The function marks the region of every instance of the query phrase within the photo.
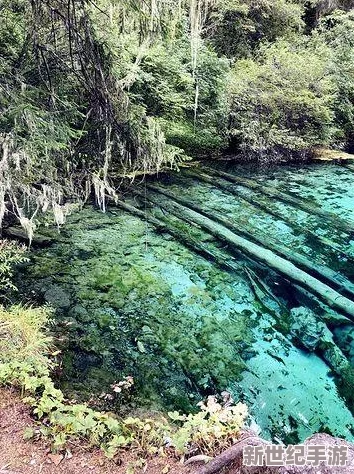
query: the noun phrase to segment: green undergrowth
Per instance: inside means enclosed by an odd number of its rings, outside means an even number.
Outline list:
[[[30,405],[38,422],[38,429],[26,429],[25,438],[43,436],[49,440],[54,451],[62,451],[69,442],[78,439],[92,447],[100,447],[108,457],[114,457],[120,449],[129,448],[135,450],[136,454],[142,458],[158,454],[175,456],[193,454],[215,455],[235,441],[247,415],[247,407],[240,403],[233,405],[219,403],[216,397],[210,396],[206,403],[199,403],[199,410],[196,414],[182,415],[177,411],[148,418],[129,417],[121,418],[113,414],[94,410],[86,404],[80,404],[66,400],[62,391],[56,388],[52,376],[58,354],[47,331],[52,312],[49,307],[36,308],[19,306],[6,307],[0,306],[0,385],[14,386],[20,389],[25,402]],[[120,391],[128,379],[113,386],[113,391]]]
[[[15,242],[12,242],[5,239],[1,239],[0,242],[0,294],[2,298],[7,290],[15,290],[16,288],[12,282],[13,274],[13,266],[27,261],[27,257],[25,255],[25,247],[17,245]]]

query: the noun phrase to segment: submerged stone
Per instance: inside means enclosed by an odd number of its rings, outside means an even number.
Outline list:
[[[204,396],[228,390],[248,404],[252,415],[263,430],[263,436],[297,443],[313,432],[323,430],[351,440],[354,432],[353,407],[341,397],[335,373],[342,376],[352,360],[352,326],[344,325],[347,320],[324,305],[318,304],[310,294],[303,295],[286,280],[229,248],[198,227],[187,224],[176,216],[167,216],[157,205],[145,210],[211,249],[216,249],[229,261],[235,264],[234,270],[226,269],[197,254],[166,232],[158,234],[152,226],[141,219],[116,209],[103,214],[89,207],[69,217],[58,241],[47,248],[33,250],[31,264],[26,267],[19,284],[24,295],[34,291],[40,301],[46,300],[56,308],[57,332],[63,342],[63,375],[60,382],[67,394],[86,399],[109,390],[110,385],[126,376],[133,376],[135,391],[127,403],[116,403],[115,407],[147,405],[167,409],[193,410],[197,401]],[[300,229],[311,229],[312,235],[327,239],[349,252],[349,238],[302,211],[249,190],[242,191],[245,200],[203,183],[188,181],[179,175],[170,177],[166,186],[213,211],[223,213],[241,230],[247,224],[266,242],[269,236],[321,264],[326,264],[350,277],[354,274],[354,264],[338,260],[334,252],[321,247]],[[313,185],[322,172],[312,167],[307,177],[290,168],[282,167],[273,174],[272,185],[301,194],[329,209],[333,203],[349,217],[354,194],[351,190],[346,198],[327,194],[335,181],[333,170],[324,169],[324,184],[315,194]],[[256,177],[266,185],[267,176],[261,173]],[[256,195],[257,207],[249,202]],[[344,187],[345,176],[340,175],[339,180]],[[284,214],[284,220],[275,216]]]
[[[315,354],[310,354],[292,345],[280,333],[275,333],[271,341],[264,340],[261,331],[257,329],[258,338],[253,346],[258,354],[247,362],[247,369],[243,374],[242,380],[237,386],[232,385],[233,392],[245,402],[249,407],[250,412],[262,430],[261,435],[269,439],[279,438],[286,443],[296,443],[301,442],[312,433],[324,430],[336,436],[341,436],[353,441],[354,425],[354,417],[339,394],[335,382],[328,372],[328,367],[324,361]]]

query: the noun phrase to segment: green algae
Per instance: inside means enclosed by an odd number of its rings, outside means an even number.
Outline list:
[[[70,323],[66,331],[68,343],[65,352],[62,384],[68,391],[81,396],[103,387],[108,388],[110,383],[127,375],[134,375],[139,401],[190,410],[195,398],[205,391],[221,391],[233,380],[238,379],[244,367],[242,353],[252,338],[247,316],[234,310],[233,302],[240,289],[231,286],[240,279],[214,268],[211,263],[195,255],[174,241],[156,235],[145,223],[118,212],[110,215],[109,221],[95,210],[85,209],[79,218],[70,219],[61,236],[62,242],[37,252],[27,269],[26,280],[34,291],[57,308],[57,320]],[[90,222],[89,226],[82,225],[85,221]],[[243,291],[250,291],[244,284]]]
[[[162,211],[159,207],[144,203],[145,210],[183,233],[219,250],[227,258],[232,258],[240,271],[227,270],[200,256],[166,233],[158,233],[145,221],[112,207],[105,215],[90,207],[70,216],[57,241],[48,248],[34,250],[31,262],[21,276],[23,292],[38,300],[50,302],[56,309],[56,329],[62,342],[63,356],[60,383],[68,395],[88,399],[110,390],[110,384],[127,375],[134,375],[136,389],[127,403],[131,408],[144,405],[190,411],[201,397],[227,389],[245,402],[266,436],[298,441],[322,427],[326,431],[352,439],[354,420],[338,390],[343,394],[351,392],[350,386],[335,378],[320,353],[306,352],[300,342],[292,337],[290,310],[303,305],[304,297],[287,282],[274,273],[228,248],[204,231]],[[352,263],[339,258],[281,220],[218,189],[177,175],[171,176],[164,185],[174,192],[207,206],[209,210],[222,213],[241,227],[246,224],[267,240],[269,236],[320,263],[324,263],[350,276],[353,272]],[[350,246],[350,236],[342,234],[302,211],[258,195],[266,207],[275,207],[291,220],[333,240],[347,250]],[[285,192],[295,175],[297,182],[305,178],[297,176],[295,169],[282,167],[275,171],[277,183]],[[332,311],[309,297],[305,303],[319,318]],[[318,196],[326,196],[326,190],[331,192],[335,178],[327,176],[335,170],[325,168],[327,179]],[[320,178],[317,167],[308,186]],[[267,177],[261,170],[256,177],[265,184]],[[296,411],[291,402],[296,392]],[[272,186],[275,179],[271,174]]]

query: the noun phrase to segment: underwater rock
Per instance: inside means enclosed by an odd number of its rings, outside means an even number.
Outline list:
[[[354,325],[343,326],[339,327],[334,330],[334,339],[338,346],[341,348],[348,358],[351,364],[354,365]]]
[[[71,305],[71,301],[70,297],[67,292],[65,292],[61,286],[57,285],[52,285],[49,289],[45,291],[44,296],[45,300],[55,308],[61,309],[65,309],[69,307]]]
[[[335,344],[331,331],[327,328],[326,324],[318,320],[316,316],[310,309],[304,307],[292,308],[289,315],[292,317],[290,335],[308,350],[313,351],[317,350],[323,358],[336,373],[340,375],[345,371],[350,370],[350,363],[339,347]]]
[[[323,430],[335,436],[342,436],[349,440],[353,440],[354,424],[354,418],[339,394],[334,379],[328,376],[328,365],[317,355],[313,351],[309,352],[298,348],[274,328],[275,321],[264,314],[262,320],[255,330],[256,338],[253,347],[258,354],[247,362],[247,369],[243,372],[241,381],[228,387],[235,399],[239,399],[248,405],[250,412],[262,430],[262,437],[270,439],[281,439],[285,442],[293,444],[303,440],[312,433]]]
[[[266,268],[246,259],[226,246],[221,249],[225,257],[241,265],[240,271],[228,271],[197,255],[166,234],[157,234],[145,219],[134,217],[114,208],[103,214],[85,207],[80,213],[69,216],[59,242],[44,251],[38,248],[33,254],[33,264],[26,269],[25,286],[31,286],[58,308],[58,321],[71,324],[64,328],[70,344],[64,366],[68,391],[92,393],[122,376],[133,375],[136,382],[136,402],[186,411],[205,393],[232,389],[234,396],[247,402],[265,437],[280,438],[287,442],[297,442],[320,429],[353,440],[354,420],[339,392],[328,366],[339,373],[347,363],[339,344],[328,328],[345,325],[347,320],[333,312],[311,294],[301,293]],[[320,246],[300,230],[311,229],[312,236],[336,242],[342,252],[354,251],[335,227],[325,225],[317,218],[241,187],[236,188],[247,200],[208,185],[194,182],[181,185],[175,175],[172,191],[208,207],[208,212],[216,209],[241,228],[246,223],[266,237],[275,235],[279,242],[321,264],[325,264],[346,275],[354,275],[353,263],[340,260],[326,245]],[[338,171],[331,169],[301,173],[281,167],[277,184],[287,192],[291,187],[297,194],[298,180],[311,180],[298,192],[312,199],[313,184],[327,174],[327,182],[317,188],[316,204],[329,210],[335,205],[352,220],[354,192],[345,175],[340,183],[344,191],[331,196],[328,187],[339,180]],[[206,232],[164,212],[157,206],[145,210],[168,222],[214,251],[215,243]],[[258,296],[242,266],[253,269],[254,281],[265,290],[263,280],[270,289],[267,300]],[[302,308],[293,309],[290,322],[287,316],[294,305],[309,306],[315,313]],[[282,304],[267,304],[271,297]],[[294,229],[286,222],[295,223]],[[253,207],[253,201],[262,207]],[[80,350],[77,358],[72,355]]]
[[[88,320],[89,316],[89,314],[86,308],[83,306],[79,304],[74,304],[76,305],[72,307],[70,311],[70,314],[72,317],[82,321]]]
[[[301,343],[304,347],[310,351],[313,351],[317,348],[321,341],[333,342],[331,334],[326,325],[318,320],[315,315],[310,309],[304,307],[292,308],[290,312],[291,320],[291,324],[290,335]]]

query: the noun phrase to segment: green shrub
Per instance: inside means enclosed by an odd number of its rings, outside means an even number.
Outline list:
[[[17,264],[25,262],[27,258],[24,254],[26,250],[24,246],[20,246],[15,242],[4,239],[0,241],[0,295],[3,291],[11,289],[14,291],[15,287],[12,281],[13,273],[13,266]]]
[[[211,19],[212,26],[211,30],[210,40],[218,52],[232,58],[250,57],[262,41],[267,41],[272,42],[281,37],[288,37],[304,29],[304,23],[302,18],[304,13],[304,2],[300,1],[274,0],[219,0]]]
[[[42,331],[43,327],[48,323],[51,311],[48,307],[38,308],[25,308],[21,306],[13,306],[6,310],[0,305],[0,363],[11,363],[15,361],[19,363],[30,363],[33,361],[40,363],[45,367],[51,365],[46,356],[49,352],[52,339]]]
[[[188,154],[193,156],[211,153],[220,150],[226,142],[225,135],[226,124],[225,83],[225,76],[228,69],[227,61],[219,57],[209,48],[201,42],[198,58],[197,68],[193,78],[189,43],[186,38],[166,44],[159,44],[149,50],[148,54],[142,59],[135,83],[132,85],[130,93],[132,101],[144,104],[148,114],[157,117],[166,138],[167,143],[184,150]]]
[[[170,121],[161,121],[168,143],[181,148],[190,156],[200,156],[219,152],[225,145],[226,140],[222,138],[219,132],[216,128],[202,128],[198,122],[194,129],[193,123],[184,121]]]
[[[338,127],[338,133],[336,137],[336,144],[340,147],[347,147],[352,153],[354,149],[354,11],[346,13],[337,9],[333,14],[322,19],[314,35],[318,41],[324,41],[329,47],[331,51],[331,56],[329,65],[330,73],[335,84],[335,99],[333,105],[336,123]]]
[[[191,450],[208,455],[216,455],[221,448],[223,449],[235,443],[239,432],[248,414],[246,405],[239,403],[233,406],[224,406],[220,404],[214,396],[209,396],[206,403],[202,402],[199,403],[200,410],[197,414],[179,415],[177,412],[169,413],[171,420],[182,422],[180,427],[172,436],[172,442],[178,453],[185,453],[186,446],[190,446]]]
[[[312,147],[319,145],[328,146],[335,135],[333,104],[334,84],[327,67],[330,51],[325,45],[319,44],[309,47],[305,44],[293,44],[283,41],[279,41],[273,45],[263,47],[257,60],[241,60],[237,62],[230,76],[229,94],[230,116],[230,139],[247,155],[255,155],[267,160],[273,160],[286,156],[292,158],[304,156]]]

